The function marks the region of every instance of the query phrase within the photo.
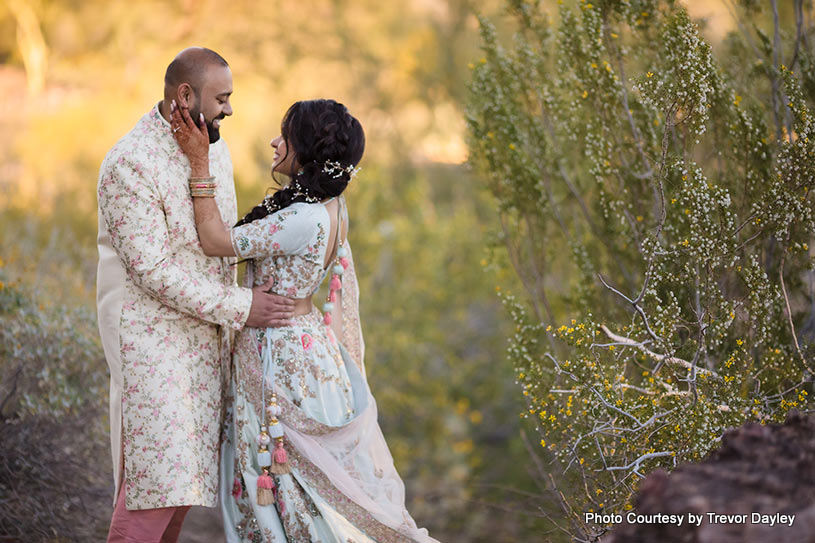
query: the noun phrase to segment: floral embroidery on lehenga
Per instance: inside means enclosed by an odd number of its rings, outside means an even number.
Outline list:
[[[304,350],[307,351],[311,348],[313,341],[312,337],[308,334],[306,333],[301,336],[301,340],[303,347]]]
[[[418,529],[404,507],[404,486],[395,469],[376,420],[375,404],[364,380],[363,347],[358,327],[356,282],[351,258],[344,281],[342,308],[349,307],[348,331],[338,343],[318,310],[293,318],[291,326],[261,330],[245,329],[238,334],[233,355],[234,401],[228,410],[235,416],[222,457],[222,480],[233,481],[237,475],[243,482],[242,492],[236,497],[230,485],[223,485],[221,496],[228,541],[248,542],[261,533],[264,542],[420,542],[434,543],[425,530]],[[246,287],[265,283],[270,276],[276,277],[274,292],[297,298],[311,297],[325,277],[324,262],[331,223],[326,208],[321,204],[296,203],[279,212],[232,230],[233,245],[239,258],[251,258]],[[259,472],[255,439],[264,418],[261,391],[264,358],[268,363],[266,374],[266,399],[272,386],[277,395],[291,474],[275,475],[276,497],[274,505],[258,506],[256,495]],[[342,491],[335,485],[338,479],[345,481]]]

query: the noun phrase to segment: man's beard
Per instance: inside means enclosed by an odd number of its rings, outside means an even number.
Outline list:
[[[207,121],[205,118],[205,125],[208,131],[209,143],[212,144],[216,142],[220,139],[220,135],[219,128],[214,127],[212,123],[215,119],[221,120],[226,117],[223,114],[215,118],[211,121]],[[197,126],[200,118],[201,111],[197,108],[190,108],[190,114],[192,118],[195,122]]]

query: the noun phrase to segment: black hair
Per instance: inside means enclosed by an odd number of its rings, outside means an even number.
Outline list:
[[[287,154],[292,153],[300,169],[292,179],[291,183],[266,198],[238,222],[237,226],[260,219],[295,202],[318,201],[341,195],[350,180],[350,172],[336,170],[330,173],[326,172],[326,163],[339,163],[342,168],[356,167],[363,155],[365,144],[365,137],[361,124],[351,115],[343,104],[328,99],[295,102],[287,111],[281,123],[281,135],[286,144]]]

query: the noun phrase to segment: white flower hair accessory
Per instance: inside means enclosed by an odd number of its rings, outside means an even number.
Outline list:
[[[340,162],[326,161],[323,166],[322,171],[334,178],[339,178],[343,173],[347,173],[349,176],[349,181],[354,178],[356,174],[360,171],[360,167],[355,168],[352,164],[345,167]]]

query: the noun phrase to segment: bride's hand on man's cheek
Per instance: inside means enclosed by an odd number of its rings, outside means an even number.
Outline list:
[[[188,107],[178,106],[174,100],[171,104],[171,125],[173,134],[182,151],[187,155],[191,162],[198,160],[203,162],[208,160],[209,148],[209,138],[207,129],[203,118],[203,114],[199,115],[198,123],[194,122],[189,113]]]

